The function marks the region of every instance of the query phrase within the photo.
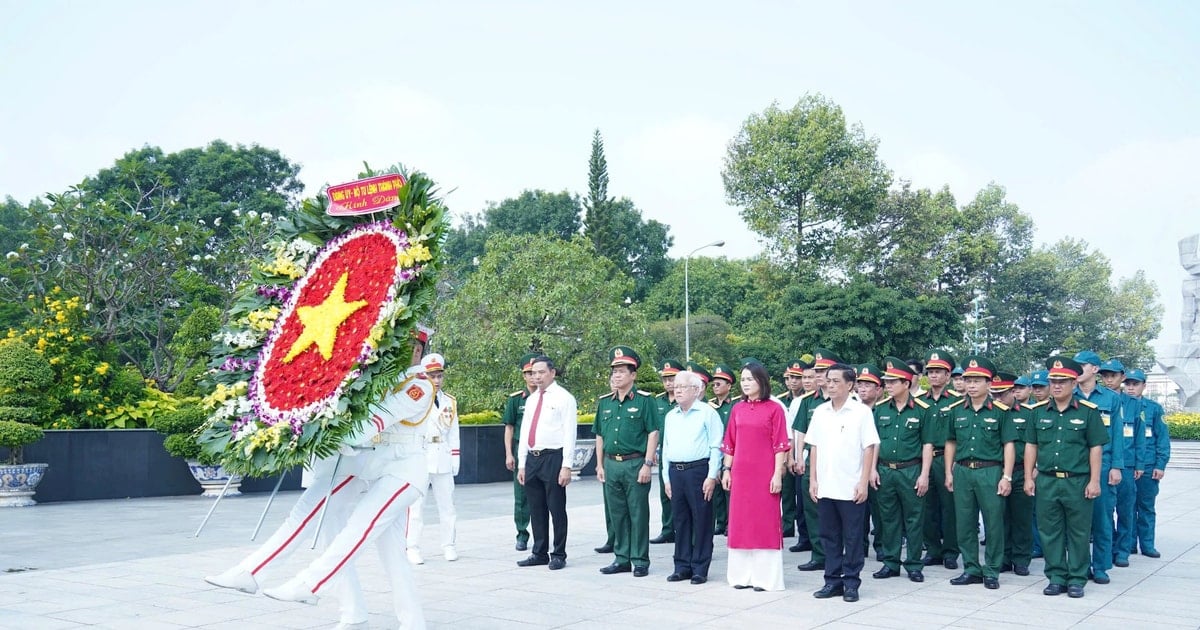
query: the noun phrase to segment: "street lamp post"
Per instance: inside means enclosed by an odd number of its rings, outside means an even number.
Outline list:
[[[685,258],[685,354],[686,356],[685,361],[690,361],[690,314],[689,283],[688,278],[690,257],[700,250],[710,247],[723,247],[726,241],[718,240],[692,250]]]

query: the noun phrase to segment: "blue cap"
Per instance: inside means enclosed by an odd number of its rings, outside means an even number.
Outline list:
[[[1015,380],[1014,385],[1020,387],[1030,387],[1032,384],[1032,380],[1030,375],[1022,375]]]
[[[1135,368],[1127,372],[1124,380],[1127,382],[1129,381],[1146,382],[1146,375],[1144,370]]]
[[[1076,362],[1090,364],[1099,367],[1102,362],[1099,355],[1094,351],[1088,350],[1078,352],[1073,358]]]
[[[1031,386],[1036,386],[1049,387],[1049,377],[1048,370],[1039,370],[1031,373]]]
[[[964,373],[962,367],[955,367],[951,372],[952,376],[960,376]]]
[[[1105,372],[1122,373],[1126,371],[1122,363],[1116,359],[1110,359],[1103,362],[1100,366],[1100,372]]]

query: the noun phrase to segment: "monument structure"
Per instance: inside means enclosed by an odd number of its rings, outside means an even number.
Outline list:
[[[1183,299],[1181,317],[1181,335],[1179,344],[1172,347],[1170,355],[1159,361],[1166,374],[1181,388],[1183,408],[1190,411],[1200,411],[1200,234],[1194,234],[1179,241],[1179,253],[1180,263],[1190,276],[1182,282]]]

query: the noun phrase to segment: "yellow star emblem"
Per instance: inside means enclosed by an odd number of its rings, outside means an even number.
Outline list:
[[[301,306],[296,308],[296,314],[304,327],[303,331],[282,359],[283,363],[289,363],[311,345],[316,344],[323,358],[327,361],[331,359],[340,325],[357,310],[369,303],[363,300],[347,303],[344,296],[349,272],[344,272],[329,294],[322,303],[316,306]]]

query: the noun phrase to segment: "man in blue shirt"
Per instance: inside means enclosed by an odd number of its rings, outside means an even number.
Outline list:
[[[673,386],[676,406],[669,411],[664,421],[664,435],[661,466],[663,488],[671,501],[672,518],[675,528],[674,572],[666,578],[670,583],[689,579],[692,584],[705,584],[713,553],[713,528],[712,499],[718,478],[723,430],[720,414],[703,400],[705,384],[696,370],[677,373]]]
[[[1119,397],[1117,393],[1097,383],[1097,377],[1102,363],[1098,354],[1090,349],[1076,353],[1074,360],[1081,364],[1082,372],[1078,378],[1074,394],[1078,398],[1096,405],[1109,438],[1108,443],[1103,446],[1101,469],[1101,492],[1095,503],[1093,511],[1091,577],[1097,584],[1107,584],[1111,581],[1107,572],[1113,565],[1113,516],[1116,500],[1116,488],[1120,484],[1124,465],[1124,442],[1119,422],[1114,422],[1114,417],[1119,411]]]
[[[1137,464],[1137,454],[1141,448],[1143,428],[1140,411],[1142,402],[1120,391],[1125,369],[1122,363],[1116,359],[1111,358],[1101,364],[1099,373],[1107,388],[1118,392],[1118,402],[1114,423],[1124,439],[1122,477],[1115,494],[1116,529],[1113,539],[1113,564],[1118,567],[1129,567],[1128,559],[1133,545],[1136,526],[1134,522],[1136,495],[1136,478],[1140,476],[1140,470]]]
[[[1137,457],[1135,517],[1137,526],[1136,539],[1137,544],[1131,547],[1131,553],[1139,548],[1144,556],[1158,559],[1161,555],[1154,546],[1155,524],[1155,502],[1159,489],[1159,485],[1170,457],[1170,441],[1162,407],[1155,401],[1142,397],[1146,383],[1146,376],[1143,370],[1133,368],[1125,377],[1125,393],[1139,402],[1139,419],[1143,425],[1141,447]]]

